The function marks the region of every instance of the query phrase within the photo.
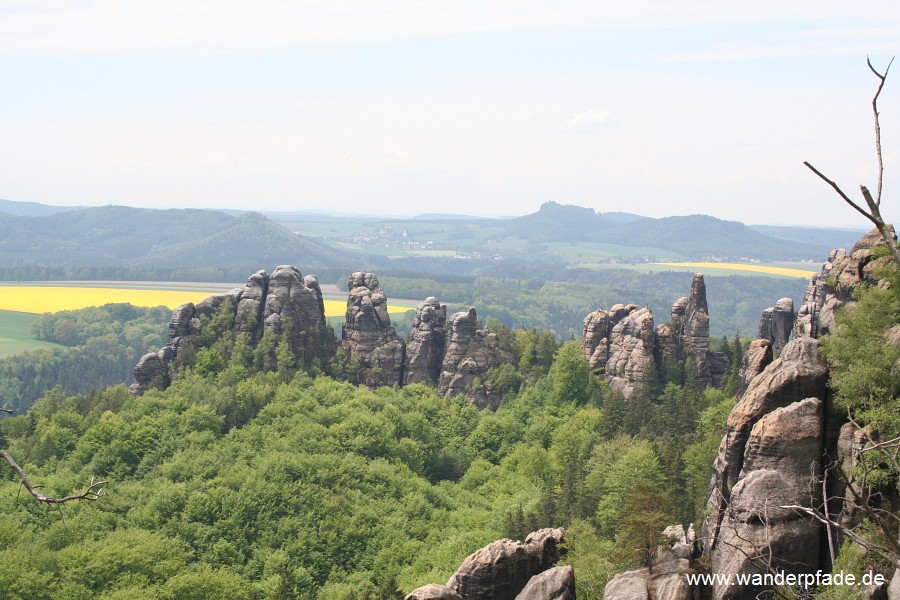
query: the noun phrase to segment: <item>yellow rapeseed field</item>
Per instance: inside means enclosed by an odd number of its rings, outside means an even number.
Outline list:
[[[692,268],[699,269],[724,269],[762,273],[807,279],[817,271],[809,270],[739,263],[688,262],[674,262],[670,263],[653,263],[660,265]]]
[[[208,291],[186,291],[143,289],[37,286],[14,286],[0,286],[0,310],[13,311],[38,314],[83,308],[111,303],[130,303],[137,306],[149,307],[163,305],[173,309],[179,305],[188,302],[199,302],[213,293]],[[324,300],[325,312],[327,317],[344,316],[346,309],[346,302],[337,300]],[[405,313],[410,308],[393,306],[388,308],[390,313]]]

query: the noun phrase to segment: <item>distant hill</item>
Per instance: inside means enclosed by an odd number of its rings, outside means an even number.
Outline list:
[[[504,236],[525,238],[537,242],[592,242],[634,246],[654,247],[679,253],[695,259],[717,258],[724,259],[750,258],[760,260],[817,260],[824,254],[820,246],[777,237],[751,229],[739,222],[727,221],[704,215],[668,217],[658,219],[623,213],[597,213],[593,209],[547,202],[537,212],[507,221]]]
[[[623,212],[603,212],[602,215],[606,220],[626,223],[630,223],[647,219],[650,217],[647,217],[631,213]]]
[[[69,211],[76,210],[83,207],[61,206],[54,206],[33,202],[25,202],[0,199],[0,213],[2,213],[19,216],[44,216]]]
[[[58,267],[101,266],[137,266],[171,268],[197,268],[226,266],[254,270],[263,267],[271,268],[281,263],[302,265],[306,268],[333,267],[349,264],[352,260],[347,253],[312,239],[297,235],[258,214],[248,214],[237,217],[217,211],[190,209],[153,210],[115,206],[104,206],[35,217],[0,215],[0,266],[43,265]]]
[[[868,229],[847,229],[812,227],[757,225],[749,225],[750,229],[775,238],[797,242],[814,246],[823,249],[823,258],[833,248],[844,248],[849,250]]]
[[[562,274],[562,269],[659,260],[699,260],[822,261],[833,247],[851,247],[861,232],[800,227],[749,226],[704,215],[652,218],[625,212],[597,212],[590,208],[547,202],[535,213],[513,218],[495,219],[436,213],[409,218],[381,218],[319,214],[277,213],[276,220],[298,217],[298,222],[282,221],[298,234],[261,214],[235,211],[188,209],[153,210],[116,206],[70,209],[31,203],[3,201],[0,205],[16,211],[45,213],[36,215],[0,213],[0,267],[8,278],[28,278],[20,268],[54,268],[70,271],[84,267],[139,269],[146,276],[154,278],[154,270],[228,269],[239,274],[290,263],[320,274],[360,269],[441,274],[477,274],[491,268],[548,267]]]

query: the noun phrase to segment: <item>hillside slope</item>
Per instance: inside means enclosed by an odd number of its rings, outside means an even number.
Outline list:
[[[0,214],[0,263],[7,265],[46,265],[69,267],[90,265],[117,266],[189,267],[198,268],[226,265],[244,268],[256,268],[261,264],[300,262],[317,267],[339,266],[349,262],[348,254],[311,239],[296,235],[258,214],[249,214],[237,217],[216,211],[188,209],[153,210],[116,206],[104,206],[35,217]]]
[[[524,238],[536,242],[570,242],[575,241],[609,243],[627,246],[648,246],[681,253],[694,259],[717,258],[750,258],[760,260],[791,260],[816,259],[823,253],[817,245],[776,237],[754,230],[739,222],[726,221],[705,215],[676,216],[660,218],[638,217],[623,219],[620,213],[597,213],[592,209],[547,202],[537,212],[507,221],[502,236]]]

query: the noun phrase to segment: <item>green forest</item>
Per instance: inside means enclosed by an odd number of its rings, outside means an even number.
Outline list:
[[[180,363],[170,387],[134,397],[123,384],[141,354],[164,343],[169,309],[115,305],[43,315],[31,325],[34,337],[65,346],[0,359],[6,415],[0,415],[0,447],[15,459],[41,494],[56,497],[102,488],[95,500],[49,505],[31,499],[14,470],[4,467],[0,495],[0,561],[22,567],[0,571],[0,598],[213,598],[349,600],[400,599],[421,584],[446,581],[468,554],[499,538],[521,539],[540,527],[566,528],[564,563],[573,565],[578,598],[599,598],[613,575],[647,564],[668,524],[698,525],[704,520],[712,465],[734,404],[747,338],[717,336],[711,349],[726,354],[730,367],[719,389],[704,386],[691,359],[648,368],[628,399],[592,373],[573,330],[560,329],[578,314],[578,294],[595,294],[599,305],[641,279],[625,273],[613,292],[587,283],[537,287],[530,279],[450,278],[443,282],[387,277],[392,294],[415,296],[441,284],[450,302],[478,301],[488,306],[487,327],[514,359],[483,376],[504,397],[498,411],[478,410],[463,397],[446,398],[430,383],[372,389],[356,386],[354,366],[339,351],[333,360],[302,363],[275,337],[252,348],[245,335],[229,330],[225,308],[207,320],[209,344]],[[885,335],[900,315],[900,282],[895,268],[880,275],[895,285],[859,286],[855,307],[839,310],[837,325],[823,343],[837,404],[886,438],[898,436],[898,345]],[[889,463],[864,464],[871,493],[893,490],[899,474]],[[883,557],[847,544],[836,567],[857,571],[883,564]],[[655,281],[660,304],[668,303],[664,284],[674,288],[685,274],[663,274]],[[858,530],[877,546],[886,534],[866,522]]]
[[[479,411],[460,398],[447,399],[425,384],[368,390],[324,374],[284,367],[265,372],[235,352],[228,365],[186,367],[170,388],[134,398],[122,385],[70,396],[57,389],[46,393],[27,414],[5,418],[0,425],[4,445],[46,494],[75,491],[95,477],[107,481],[97,502],[67,503],[61,512],[17,494],[16,474],[6,468],[0,495],[1,560],[24,568],[0,574],[0,595],[5,598],[84,598],[98,594],[116,598],[397,598],[422,583],[446,580],[469,552],[499,537],[521,538],[536,528],[553,525],[569,528],[568,561],[576,567],[579,595],[596,598],[609,576],[641,561],[631,548],[634,536],[662,521],[690,522],[698,516],[711,461],[733,399],[727,390],[702,389],[689,364],[649,375],[628,402],[592,374],[577,341],[557,347],[550,337],[527,330],[509,331],[494,320],[491,326],[517,355],[517,362],[490,374],[507,393],[499,411]],[[658,500],[655,520],[644,519],[646,497]],[[49,316],[41,325],[55,328]]]
[[[108,304],[103,306],[44,314],[31,323],[31,332],[36,339],[61,344],[63,348],[42,349],[15,354],[0,359],[0,407],[15,409],[19,413],[27,409],[48,390],[57,387],[67,394],[84,393],[113,384],[130,381],[133,366],[144,353],[165,343],[166,327],[172,312],[165,307],[147,308],[135,307],[129,304]]]

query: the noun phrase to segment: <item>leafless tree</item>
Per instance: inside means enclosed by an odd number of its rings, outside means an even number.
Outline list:
[[[894,259],[900,263],[900,250],[895,239],[895,232],[893,226],[885,222],[880,211],[882,192],[884,167],[882,154],[881,133],[877,101],[884,85],[893,59],[889,62],[882,75],[872,65],[871,60],[867,57],[868,68],[879,78],[879,84],[872,101],[875,124],[875,142],[878,167],[878,172],[876,193],[874,199],[866,185],[860,185],[860,189],[868,211],[851,199],[836,182],[830,179],[808,162],[804,160],[804,165],[832,187],[844,201],[874,224],[892,253]]]

